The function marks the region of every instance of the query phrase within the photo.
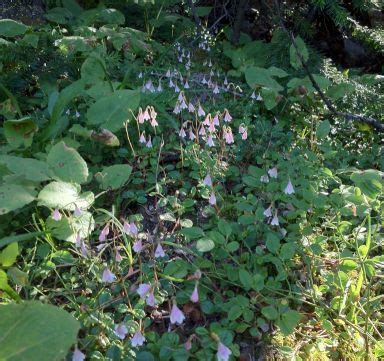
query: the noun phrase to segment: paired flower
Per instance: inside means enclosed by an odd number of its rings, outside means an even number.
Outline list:
[[[182,311],[178,308],[176,303],[174,303],[171,310],[170,319],[171,324],[177,324],[181,325],[185,319],[185,317]]]
[[[124,340],[128,332],[128,330],[125,324],[117,324],[119,325],[115,325],[114,332],[117,337],[122,340]]]
[[[218,345],[217,356],[217,360],[220,361],[228,361],[231,354],[232,354],[231,350],[220,341],[219,341]]]
[[[52,213],[51,218],[52,216],[52,219],[56,221],[60,221],[62,218],[62,216],[58,209],[56,208]]]
[[[142,346],[146,340],[145,338],[140,331],[139,329],[133,336],[131,339],[131,344],[133,347]]]
[[[113,283],[116,278],[116,276],[107,268],[105,268],[102,275],[102,282],[109,283]]]

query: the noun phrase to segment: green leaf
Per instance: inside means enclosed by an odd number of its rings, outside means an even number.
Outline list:
[[[99,126],[114,132],[122,128],[125,122],[132,117],[130,110],[135,111],[139,104],[140,98],[140,94],[138,91],[128,90],[119,90],[110,95],[102,98],[93,104],[91,106],[88,110],[87,115],[88,123],[91,125]]]
[[[51,208],[55,208],[68,210],[75,211],[75,204],[78,208],[83,209],[87,208],[93,203],[94,199],[93,193],[89,192],[86,192],[80,195],[80,191],[81,189],[79,185],[62,182],[58,182],[54,181],[45,186],[40,192],[38,196],[38,206],[45,206]]]
[[[18,243],[14,243],[10,244],[4,249],[0,252],[0,265],[1,263],[3,267],[8,267],[12,266],[15,262],[18,255],[19,254]]]
[[[0,359],[10,361],[26,360],[31,361],[48,361],[64,359],[69,349],[76,341],[78,331],[80,327],[79,322],[68,313],[60,308],[51,305],[47,305],[34,301],[17,304],[0,305]]]
[[[308,50],[303,40],[300,36],[296,36],[295,41],[296,47],[292,44],[290,47],[290,62],[291,66],[297,70],[302,66],[302,64],[297,52],[296,46],[304,62],[308,61],[309,55]]]
[[[69,103],[74,98],[82,95],[84,90],[85,82],[81,79],[74,82],[62,90],[59,94],[55,101],[53,107],[52,105],[51,118],[50,123],[44,134],[46,139],[53,136],[57,136],[56,129],[60,128],[57,124],[62,113]]]
[[[49,180],[51,178],[50,173],[48,166],[45,162],[36,159],[30,158],[25,158],[13,156],[3,155],[0,158],[0,163],[4,163],[11,172],[17,175],[21,176],[27,180],[38,182]]]
[[[289,335],[294,329],[300,320],[302,315],[298,312],[294,310],[290,310],[286,312],[284,312],[281,316],[281,317],[276,323],[280,328],[282,333],[285,335]]]
[[[5,184],[0,187],[0,215],[2,215],[22,207],[35,200],[36,192],[32,189],[27,188],[19,185],[11,184]]]
[[[233,321],[240,317],[242,314],[242,310],[239,305],[235,305],[231,307],[228,313],[228,319],[231,321]]]
[[[323,120],[325,121],[320,122],[318,126],[316,131],[316,135],[318,139],[322,139],[326,137],[329,134],[331,129],[331,125],[329,121],[327,120]]]
[[[275,307],[273,306],[266,306],[261,309],[261,313],[269,320],[276,320],[278,317],[278,313]]]
[[[64,142],[60,142],[53,146],[48,154],[47,158],[47,162],[53,171],[56,179],[66,182],[71,182],[81,184],[87,180],[88,176],[88,168],[86,162],[74,148],[68,147]]]
[[[296,246],[295,243],[291,242],[289,243],[285,243],[281,248],[279,253],[282,260],[288,260],[292,259],[294,255],[296,250]]]
[[[253,281],[251,274],[247,271],[244,269],[240,269],[239,272],[239,277],[240,281],[246,290],[252,289]]]
[[[95,227],[95,223],[92,214],[83,210],[81,216],[77,217],[62,217],[60,221],[56,221],[49,217],[46,222],[47,227],[55,238],[61,240],[69,242],[74,243],[76,242],[76,238],[78,234],[84,239],[88,238]]]
[[[70,20],[74,17],[73,15],[68,9],[60,7],[56,7],[51,9],[46,12],[45,17],[48,21],[59,24],[63,25],[68,24]]]
[[[0,36],[9,37],[13,37],[22,35],[27,31],[28,27],[25,25],[19,22],[9,19],[0,19]]]
[[[38,130],[37,126],[33,120],[27,117],[19,119],[8,120],[4,122],[4,134],[8,142],[12,148],[18,148],[23,145],[26,148],[31,146],[33,139],[34,133]]]
[[[382,193],[384,180],[384,173],[377,170],[371,169],[363,171],[358,171],[353,173],[350,178],[354,182],[356,186],[360,188],[362,192],[370,198],[374,199],[375,198]]]
[[[104,80],[106,72],[106,68],[104,60],[97,54],[91,54],[84,62],[81,67],[81,77],[85,82],[87,84],[96,84]]]
[[[36,49],[37,49],[39,40],[39,36],[36,34],[27,34],[23,37],[22,42],[22,43],[27,44]]]
[[[232,232],[232,228],[229,222],[223,219],[220,219],[218,223],[218,228],[221,233],[225,236],[228,237],[230,236]]]
[[[254,66],[246,69],[245,72],[245,77],[248,84],[252,89],[258,86],[268,88],[277,92],[284,89],[273,77],[276,73],[277,68],[269,69]]]
[[[203,230],[199,227],[191,227],[187,228],[184,228],[179,232],[183,235],[190,239],[196,239],[204,236],[204,234]]]
[[[95,177],[101,185],[101,188],[105,190],[110,189],[115,190],[120,188],[124,186],[127,182],[130,176],[132,171],[132,166],[125,164],[116,164],[109,167],[105,167],[101,172],[96,174]]]
[[[215,243],[210,239],[202,238],[197,241],[196,247],[199,252],[206,252],[210,251],[215,247]]]

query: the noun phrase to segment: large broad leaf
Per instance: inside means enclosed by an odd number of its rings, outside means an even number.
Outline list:
[[[73,99],[82,95],[84,90],[85,82],[81,79],[71,84],[65,88],[57,95],[50,97],[52,100],[49,109],[51,117],[49,124],[44,133],[44,138],[46,139],[57,136],[64,130],[67,124],[61,125],[65,119],[60,119],[61,115],[68,105]]]
[[[86,163],[84,160],[74,148],[68,147],[64,142],[60,142],[52,147],[48,155],[47,160],[48,165],[51,167],[54,173],[55,177],[62,181],[67,182],[71,182],[81,184],[87,180],[88,176],[88,168]]]
[[[100,126],[113,132],[118,130],[123,127],[125,121],[126,121],[132,117],[130,110],[134,111],[138,107],[140,99],[140,95],[138,91],[126,90],[119,90],[112,94],[99,100],[90,107],[87,113],[88,124]]]
[[[80,195],[80,186],[76,184],[72,184],[63,182],[51,182],[43,188],[40,192],[38,196],[38,205],[42,206],[46,206],[50,208],[54,208],[70,210],[72,211],[75,210],[75,206],[81,209],[86,209],[93,203],[94,199],[94,195],[90,192],[86,192]]]
[[[8,120],[4,122],[4,134],[8,142],[13,148],[17,148],[23,145],[28,148],[32,143],[33,138],[34,134],[37,130],[37,126],[33,120],[29,118],[18,119]]]
[[[13,156],[3,155],[0,158],[0,163],[5,164],[10,171],[15,174],[23,177],[27,180],[38,182],[49,180],[51,177],[50,172],[48,166],[45,162],[35,159],[31,158],[25,158]]]
[[[54,237],[60,240],[66,241],[70,242],[75,243],[78,234],[84,239],[88,238],[90,234],[95,228],[95,223],[91,213],[85,211],[78,217],[62,217],[60,221],[56,221],[49,217],[46,223],[47,227],[51,232]]]
[[[2,215],[22,207],[35,200],[36,191],[19,185],[11,184],[5,184],[0,187],[0,215]]]
[[[295,43],[296,47],[292,44],[290,48],[290,65],[296,69],[299,69],[302,65],[302,59],[304,63],[308,61],[309,55],[308,50],[303,40],[299,35],[295,39]],[[299,56],[298,54],[299,51]]]
[[[379,170],[370,169],[368,170],[355,172],[351,175],[351,179],[357,187],[359,187],[364,194],[373,199],[380,195],[383,189],[384,181],[384,176],[383,172],[377,171]]]
[[[4,267],[9,267],[13,265],[19,253],[18,244],[17,242],[10,244],[6,247],[0,252],[0,264]]]
[[[293,332],[294,329],[302,317],[300,313],[294,310],[289,310],[289,311],[282,313],[281,318],[276,322],[279,327],[280,327],[281,331],[284,335],[287,335]]]
[[[46,19],[52,22],[59,24],[68,24],[73,17],[74,17],[72,13],[68,9],[59,7],[57,7],[49,10],[45,15]]]
[[[45,361],[60,360],[64,359],[69,349],[76,341],[78,331],[80,327],[79,323],[75,318],[65,311],[57,307],[40,303],[35,301],[31,301],[20,304],[10,304],[0,306],[0,359],[8,361],[17,361],[21,360],[36,361]]]
[[[28,27],[23,24],[13,20],[9,19],[1,19],[0,22],[0,36],[11,37],[19,36],[24,34],[28,28]]]
[[[112,166],[103,168],[103,171],[95,175],[96,179],[100,182],[102,189],[113,189],[113,190],[121,188],[127,182],[132,171],[132,167],[130,165],[122,164],[117,164]]]
[[[84,62],[81,67],[81,78],[88,84],[97,84],[105,79],[106,68],[104,60],[97,54],[91,54]]]
[[[246,69],[245,72],[245,77],[248,84],[252,89],[258,86],[267,88],[271,89],[275,91],[282,91],[284,88],[272,77],[277,75],[277,68],[273,68],[267,69],[259,67],[254,66]]]

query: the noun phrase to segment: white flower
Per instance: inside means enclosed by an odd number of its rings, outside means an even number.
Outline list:
[[[133,347],[142,346],[144,343],[146,339],[145,338],[140,331],[137,331],[131,339],[131,344]]]
[[[268,170],[269,177],[270,176],[272,178],[277,178],[278,172],[276,167],[274,167]]]
[[[293,185],[291,182],[290,178],[289,181],[285,189],[284,188],[284,193],[289,195],[295,193]]]

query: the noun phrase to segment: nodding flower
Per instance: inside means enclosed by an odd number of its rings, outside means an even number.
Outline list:
[[[260,178],[260,182],[265,183],[269,183],[269,179],[268,175],[262,175]]]
[[[190,113],[194,113],[195,112],[195,108],[193,104],[190,102],[188,106],[188,110]]]
[[[191,302],[195,303],[199,302],[198,285],[197,281],[194,288],[194,289],[191,295],[190,300]]]
[[[144,133],[143,131],[140,137],[139,141],[141,144],[145,144],[146,142],[145,135],[144,137]]]
[[[116,278],[116,276],[107,268],[105,268],[102,275],[102,282],[109,283],[113,283]]]
[[[234,143],[234,139],[232,131],[230,127],[224,127],[223,132],[224,138],[227,144],[232,144]]]
[[[178,101],[180,102],[185,99],[184,94],[181,90],[178,96]]]
[[[209,204],[213,206],[214,205],[216,205],[217,199],[216,201],[216,197],[213,191],[212,191],[209,198]]]
[[[208,113],[204,121],[203,120],[203,125],[209,126],[211,122],[211,115],[212,114]]]
[[[176,82],[175,84],[175,88],[174,86],[175,93],[179,93],[180,92],[180,88],[178,86]]]
[[[198,116],[205,116],[206,113],[205,112],[201,105],[199,103],[198,112]]]
[[[100,242],[104,242],[105,241],[107,236],[109,233],[109,225],[107,224],[102,230],[99,236],[99,240]]]
[[[216,82],[214,89],[213,90],[213,94],[219,94],[220,92],[217,84]]]
[[[192,129],[189,129],[189,138],[192,142],[195,138],[196,140],[196,137]]]
[[[242,134],[242,140],[247,140],[247,135],[248,137],[247,131],[246,129]]]
[[[207,174],[203,181],[203,184],[209,187],[212,187],[213,183],[212,184],[212,179],[210,175],[211,174]]]
[[[272,178],[277,178],[278,174],[278,171],[276,167],[274,167],[268,170],[269,177],[270,176]]]
[[[225,109],[224,112],[224,121],[227,122],[231,122],[232,118],[232,117],[227,109]]]
[[[51,218],[52,216],[52,219],[56,221],[60,221],[62,218],[62,216],[58,209],[56,208],[52,213]]]
[[[128,331],[127,327],[123,324],[118,324],[120,325],[115,325],[114,332],[115,334],[119,339],[124,340]]]
[[[179,114],[181,113],[181,109],[180,104],[179,102],[176,102],[173,112],[175,114]]]
[[[138,113],[137,119],[140,124],[143,124],[145,120],[144,120],[142,108],[140,106]]]
[[[132,347],[142,346],[146,340],[145,338],[140,331],[138,331],[136,332],[131,339],[131,343]]]
[[[162,92],[163,90],[160,79],[159,82],[157,89],[158,92]]]
[[[252,100],[256,99],[256,95],[254,90],[251,95],[251,99],[254,99]]]
[[[221,342],[219,342],[218,345],[217,357],[217,361],[228,361],[230,356],[232,353],[230,349]]]
[[[136,240],[133,244],[132,248],[136,253],[140,253],[141,252],[143,248],[142,241],[143,240],[140,239]]]
[[[226,76],[223,83],[224,85],[228,85],[228,81]]]
[[[183,127],[182,127],[179,132],[179,136],[184,139],[186,137],[186,133]]]
[[[81,209],[75,204],[74,216],[77,217],[81,217],[82,213]]]
[[[203,78],[201,82],[203,84],[207,84],[208,83],[204,75]]]
[[[144,283],[143,284],[139,284],[139,285],[136,291],[139,294],[140,298],[145,299],[148,295],[150,292],[152,288],[150,284]]]
[[[160,243],[159,243],[156,248],[155,253],[155,258],[160,258],[165,257],[165,253],[163,248]]]
[[[209,147],[213,147],[214,145],[213,139],[212,135],[209,135],[207,140],[207,144]]]
[[[171,324],[177,324],[181,325],[185,319],[185,317],[183,313],[177,306],[176,302],[174,302],[174,303],[171,310],[170,319]]]
[[[183,98],[180,104],[180,108],[183,109],[187,109],[188,107],[184,99]]]
[[[140,80],[143,76],[143,74],[141,71],[138,75],[138,77]]]
[[[201,126],[198,134],[202,136],[206,135],[206,132],[204,126]]]
[[[143,120],[146,121],[150,120],[151,118],[150,114],[149,113],[149,107],[146,107],[145,111],[143,113]]]
[[[270,206],[266,209],[265,209],[263,213],[265,217],[271,217],[272,215],[272,204],[270,204]]]
[[[171,75],[170,69],[168,69],[165,76],[168,77],[172,76]]]
[[[147,149],[148,148],[152,148],[152,144],[151,137],[150,135],[146,144]]]
[[[72,357],[72,361],[84,361],[86,357],[87,356],[83,353],[76,347],[73,353]]]
[[[184,88],[187,89],[191,88],[190,87],[187,79],[184,84]]]
[[[288,183],[285,189],[284,188],[284,193],[288,195],[295,193],[295,191],[292,183],[290,179],[289,179]]]
[[[216,113],[212,120],[214,125],[217,126],[221,125],[220,124],[219,120],[219,116],[218,113]]]
[[[170,78],[169,82],[169,86],[170,88],[174,88],[175,86],[172,80],[172,78]]]
[[[274,215],[273,219],[272,219],[270,224],[275,226],[279,226],[279,222],[277,212],[277,210],[276,210]]]
[[[213,121],[210,122],[212,123],[210,123],[208,128],[209,132],[214,133],[216,130],[215,125]]]

